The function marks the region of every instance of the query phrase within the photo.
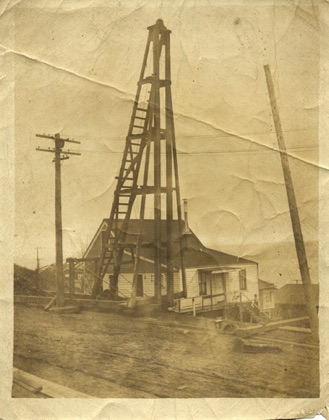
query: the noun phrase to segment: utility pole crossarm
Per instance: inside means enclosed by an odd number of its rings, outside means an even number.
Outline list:
[[[35,149],[38,151],[47,152],[55,153],[55,149],[49,149],[51,148],[47,149],[43,149],[39,147]]]
[[[53,139],[54,141],[55,137],[54,136],[43,134],[36,134],[36,137],[44,138],[49,139]]]
[[[77,152],[72,152],[68,150],[69,151],[63,150],[62,149],[61,153],[67,155],[81,155],[81,153]]]
[[[42,138],[55,140],[56,139],[55,136],[48,135],[42,134],[36,134],[36,137]],[[71,139],[67,138],[65,139],[61,139],[62,141],[67,142],[78,144],[81,144],[81,142]]]
[[[82,154],[79,152],[74,152],[67,150],[69,151],[63,150],[61,150],[61,154],[68,155],[75,155],[79,156]],[[56,153],[56,149],[44,149],[39,147],[35,149],[38,151],[40,151],[47,152]]]

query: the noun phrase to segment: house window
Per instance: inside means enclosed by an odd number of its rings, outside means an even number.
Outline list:
[[[247,285],[246,270],[244,269],[239,271],[239,280],[240,290],[247,290]]]
[[[206,281],[207,277],[206,276],[206,272],[199,272],[199,295],[206,295],[207,293],[207,287]]]

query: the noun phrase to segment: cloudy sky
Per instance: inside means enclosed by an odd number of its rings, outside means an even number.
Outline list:
[[[182,197],[188,198],[190,227],[206,245],[260,262],[261,278],[281,284],[299,278],[287,201],[263,68],[266,63],[270,65],[291,166],[313,281],[317,280],[318,169],[318,125],[319,47],[317,10],[309,1],[281,2],[253,1],[253,7],[247,2],[197,1],[79,1],[11,1],[0,17],[0,40],[3,63],[13,65],[15,70],[15,262],[34,268],[38,246],[42,266],[55,260],[54,211],[54,168],[51,154],[36,152],[36,146],[51,147],[51,141],[34,137],[36,133],[56,133],[79,140],[81,144],[67,147],[81,151],[82,155],[65,161],[62,166],[63,202],[64,256],[77,256],[92,237],[103,218],[108,217],[127,131],[147,36],[147,28],[160,17],[172,32],[172,88]]]

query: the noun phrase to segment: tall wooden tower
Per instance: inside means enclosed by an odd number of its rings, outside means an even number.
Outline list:
[[[113,265],[110,288],[113,293],[117,293],[119,277],[124,253],[128,248],[133,258],[134,272],[130,305],[134,306],[135,300],[141,253],[143,246],[142,236],[145,213],[146,201],[152,199],[154,207],[154,242],[151,246],[154,250],[154,293],[157,302],[161,303],[161,268],[166,265],[167,297],[169,306],[173,306],[173,283],[174,273],[172,236],[174,219],[178,220],[180,241],[179,240],[180,270],[184,292],[186,296],[186,283],[182,241],[183,229],[175,134],[171,89],[170,32],[160,18],[156,24],[148,28],[149,33],[133,108],[121,166],[119,173],[107,230],[104,235],[103,246],[98,275],[93,288],[94,298],[100,292],[103,279],[110,265]],[[139,232],[135,243],[128,242],[129,225],[133,210],[139,214]],[[165,224],[165,239],[163,235],[162,224]],[[163,264],[163,255],[165,255],[165,264]]]

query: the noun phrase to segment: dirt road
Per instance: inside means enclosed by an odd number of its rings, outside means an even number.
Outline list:
[[[67,386],[95,397],[153,398],[160,397],[180,398],[223,397],[284,397],[309,398],[318,396],[319,386],[318,353],[316,349],[297,347],[284,343],[280,354],[250,354],[240,353],[235,350],[235,338],[221,334],[209,321],[184,315],[166,314],[162,316],[138,318],[124,315],[92,312],[64,315],[46,312],[36,307],[15,306],[15,329],[14,366],[48,380]]]

